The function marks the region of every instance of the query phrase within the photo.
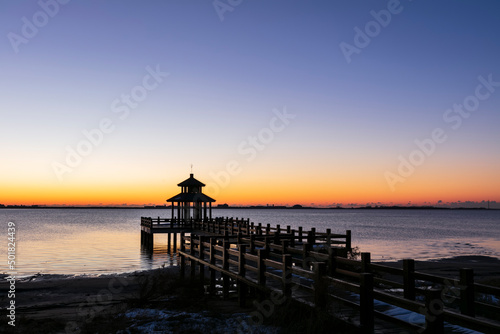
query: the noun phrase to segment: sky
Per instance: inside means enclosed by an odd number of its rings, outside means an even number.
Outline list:
[[[264,0],[176,1],[60,0],[20,1],[8,0],[0,2],[0,141],[0,203],[32,205],[160,205],[179,191],[177,185],[191,174],[207,185],[204,192],[218,200],[215,204],[254,205],[260,204],[329,206],[359,204],[425,204],[500,201],[500,26],[498,1],[334,1]]]

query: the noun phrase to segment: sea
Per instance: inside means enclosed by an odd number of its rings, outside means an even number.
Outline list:
[[[29,277],[35,275],[96,276],[104,274],[135,272],[177,265],[178,257],[167,246],[167,235],[155,235],[153,253],[142,248],[140,240],[140,217],[170,218],[171,209],[136,209],[132,208],[114,209],[93,209],[87,208],[67,209],[0,209],[0,251],[4,259],[0,264],[0,275],[13,271],[8,266],[8,256],[15,260],[14,267],[18,277]],[[352,230],[352,245],[362,252],[370,252],[372,261],[392,261],[408,258],[419,260],[428,260],[458,256],[477,255],[500,258],[500,210],[437,210],[359,209],[222,209],[214,208],[212,216],[217,217],[249,218],[254,223],[277,225],[308,228],[315,227],[318,232],[323,232],[329,227],[333,233],[343,233],[347,230]],[[15,245],[10,244],[9,237],[9,224],[15,228]]]

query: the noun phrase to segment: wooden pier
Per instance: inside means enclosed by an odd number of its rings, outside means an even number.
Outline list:
[[[370,253],[361,253],[361,260],[347,258],[351,251],[351,233],[335,234],[328,230],[320,233],[313,228],[307,231],[301,228],[256,225],[245,219],[219,218],[201,221],[179,221],[175,219],[141,218],[142,242],[151,243],[154,233],[173,233],[179,241],[179,250],[181,273],[183,278],[188,267],[190,277],[194,280],[198,275],[200,284],[210,293],[217,293],[217,285],[222,285],[222,295],[226,298],[234,294],[242,306],[246,305],[250,296],[258,295],[262,303],[273,303],[277,306],[291,299],[329,313],[359,327],[361,332],[371,333],[380,331],[398,333],[445,333],[445,323],[487,333],[500,333],[500,288],[474,283],[472,269],[459,269],[457,279],[444,278],[415,271],[414,260],[404,259],[402,268],[395,268],[370,262]],[[391,314],[395,310],[409,314],[409,320]]]
[[[168,250],[173,245],[174,250],[178,249],[177,241],[182,232],[206,236],[236,236],[238,235],[256,238],[273,236],[274,241],[291,239],[292,244],[296,241],[301,242],[306,241],[312,244],[314,239],[318,243],[324,243],[328,242],[332,245],[344,245],[344,251],[351,250],[351,231],[347,230],[345,234],[332,234],[330,229],[324,233],[316,233],[315,227],[308,231],[304,231],[301,226],[297,229],[292,229],[289,225],[282,229],[280,225],[273,227],[268,223],[265,227],[261,224],[255,224],[248,219],[223,217],[198,221],[192,219],[186,220],[162,218],[141,217],[141,244],[147,248],[152,250],[154,234],[159,233],[168,233]]]

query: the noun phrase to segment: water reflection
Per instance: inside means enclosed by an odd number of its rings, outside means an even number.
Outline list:
[[[54,209],[20,210],[0,209],[0,222],[16,221],[16,250],[17,268],[20,275],[47,274],[90,274],[128,272],[158,268],[162,266],[177,265],[178,258],[173,249],[173,241],[169,249],[167,234],[155,234],[152,252],[141,248],[140,216],[170,217],[170,210],[100,209]],[[352,230],[353,246],[359,246],[361,251],[372,253],[373,261],[408,258],[421,259],[437,258],[461,255],[487,255],[500,257],[500,210],[478,211],[416,210],[288,210],[214,209],[214,216],[249,217],[252,222],[266,224],[307,228],[316,227],[319,232],[331,227],[333,233],[341,233],[348,229]],[[6,250],[8,239],[0,237],[0,249]],[[8,270],[3,266],[0,272]]]

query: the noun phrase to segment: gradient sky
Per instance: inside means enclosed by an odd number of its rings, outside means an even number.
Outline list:
[[[176,184],[189,176],[192,163],[195,177],[207,184],[206,193],[216,198],[218,203],[330,205],[340,203],[416,204],[465,201],[500,200],[500,3],[496,1],[382,1],[231,1],[219,0],[217,10],[212,1],[63,1],[10,1],[0,2],[0,114],[0,204],[160,204],[178,192]],[[90,146],[83,132],[98,128],[103,121],[107,131]],[[87,155],[68,166],[68,150],[80,148]],[[447,110],[466,102],[473,111],[461,114]],[[481,77],[498,84],[479,88],[480,100],[475,97]],[[340,45],[359,46],[347,59]],[[416,139],[427,143],[428,155],[416,146]],[[133,93],[140,99],[128,105],[122,100]],[[147,76],[154,70],[160,70],[159,83]],[[430,138],[436,129],[442,129],[439,143]],[[285,113],[292,115],[283,122],[275,115]],[[418,166],[402,167],[412,159]],[[384,22],[377,24],[372,11]]]

